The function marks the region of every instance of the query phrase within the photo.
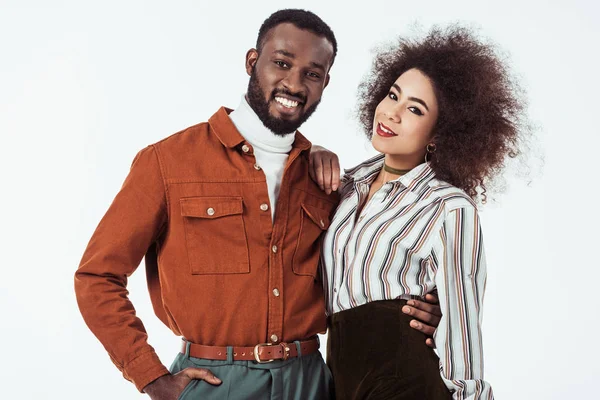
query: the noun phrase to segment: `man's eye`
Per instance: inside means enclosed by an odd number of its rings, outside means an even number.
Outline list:
[[[311,72],[307,73],[307,74],[309,77],[319,79],[320,77],[317,73]]]
[[[285,62],[277,60],[276,62],[275,60],[275,64],[283,68],[287,68],[288,66],[289,65]]]

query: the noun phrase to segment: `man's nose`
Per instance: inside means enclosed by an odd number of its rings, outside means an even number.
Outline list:
[[[290,70],[284,79],[282,83],[290,92],[295,94],[303,92],[304,85],[303,84],[302,74],[297,71]]]

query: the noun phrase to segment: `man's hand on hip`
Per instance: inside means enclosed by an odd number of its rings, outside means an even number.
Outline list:
[[[438,297],[432,294],[427,294],[424,298],[425,301],[413,300],[409,300],[406,305],[402,308],[403,312],[416,318],[410,321],[410,325],[412,328],[422,332],[427,335],[426,344],[430,347],[435,348],[435,344],[432,337],[440,322],[442,314],[441,309],[438,304],[439,302]]]
[[[213,374],[210,370],[202,368],[187,368],[175,374],[162,376],[146,386],[143,390],[149,395],[152,400],[177,400],[186,387],[194,380],[202,380],[213,385],[220,385],[222,381]]]

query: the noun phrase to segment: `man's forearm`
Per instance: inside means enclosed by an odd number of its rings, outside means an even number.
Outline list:
[[[137,316],[133,305],[128,298],[127,279],[137,268],[146,252],[166,223],[166,207],[164,199],[164,189],[156,155],[151,147],[139,153],[123,186],[99,224],[87,247],[75,276],[75,290],[79,307],[88,326],[107,350],[113,363],[122,371],[124,376],[135,383],[139,390],[168,371],[160,361],[154,350],[147,342],[147,335],[142,322]]]

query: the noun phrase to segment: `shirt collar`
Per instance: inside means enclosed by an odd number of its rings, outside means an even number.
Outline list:
[[[232,148],[244,142],[245,140],[243,136],[239,132],[229,117],[229,114],[234,110],[224,107],[220,107],[218,111],[210,118],[208,122],[213,132],[225,147]]]
[[[369,184],[373,182],[383,166],[385,154],[379,154],[353,168],[345,170],[344,180],[349,182],[352,181],[356,184]],[[435,178],[435,174],[429,163],[422,163],[415,167],[405,174],[389,182],[395,184],[401,184],[405,187],[414,192],[419,192],[422,188],[426,186]]]

